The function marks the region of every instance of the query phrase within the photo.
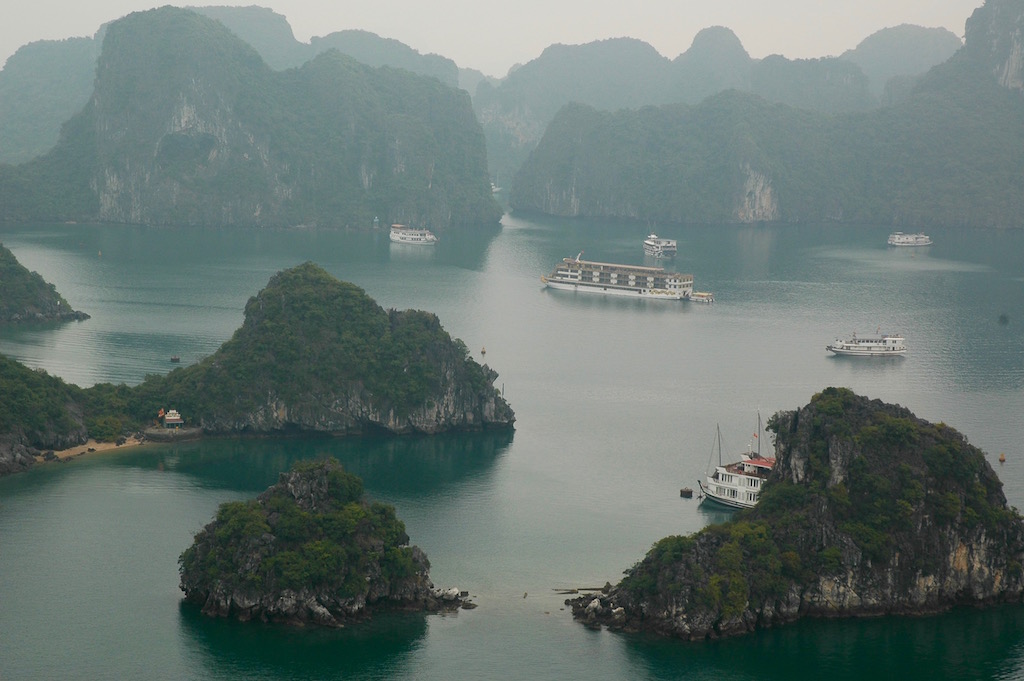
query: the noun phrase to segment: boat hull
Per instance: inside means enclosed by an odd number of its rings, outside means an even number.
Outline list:
[[[619,287],[606,284],[597,284],[559,281],[546,277],[541,277],[542,282],[548,287],[552,289],[604,295],[610,295],[624,297],[664,300],[681,300],[685,297],[682,291],[672,291],[665,289],[653,289],[633,287]]]
[[[437,243],[437,239],[419,238],[404,238],[400,236],[390,235],[390,241],[396,243],[414,245],[423,245],[432,246]]]
[[[697,481],[704,499],[726,508],[737,510],[752,508],[755,504],[746,503],[736,499],[727,498],[719,496],[714,493],[710,484],[706,487],[700,480]]]
[[[880,348],[876,349],[864,349],[858,348],[852,349],[833,346],[830,345],[825,348],[839,356],[870,356],[874,357],[895,356],[902,356],[906,354],[906,349],[889,350]]]

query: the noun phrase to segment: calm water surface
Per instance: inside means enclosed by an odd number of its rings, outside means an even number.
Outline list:
[[[680,243],[673,269],[694,273],[698,288],[717,295],[713,306],[606,298],[543,290],[539,281],[564,256],[641,264],[643,228],[506,217],[501,230],[447,232],[435,248],[391,245],[385,232],[278,231],[256,232],[48,224],[0,231],[1,241],[92,319],[80,323],[0,331],[0,352],[84,386],[107,381],[133,383],[170,369],[171,354],[187,365],[212,352],[241,324],[244,304],[276,271],[310,260],[363,288],[384,307],[428,309],[501,375],[496,381],[518,414],[515,433],[362,440],[209,441],[114,452],[0,480],[0,679],[648,679],[722,679],[865,678],[1024,678],[1024,608],[956,612],[937,618],[805,623],[736,640],[694,645],[590,631],[572,622],[556,589],[614,583],[659,537],[692,532],[726,517],[678,496],[680,486],[693,486],[708,464],[716,423],[721,425],[725,450],[746,450],[761,415],[806,404],[813,393],[833,384],[908,407],[920,416],[956,427],[996,461],[1010,503],[1024,509],[1024,232],[931,232],[936,244],[922,249],[886,248],[886,227],[741,227],[664,229]],[[223,501],[256,496],[296,459],[329,455],[363,478],[370,495],[395,505],[414,542],[429,554],[435,583],[469,589],[480,608],[447,616],[393,616],[337,632],[208,621],[180,603],[176,558]],[[823,349],[835,336],[877,330],[904,332],[910,351],[905,358],[870,360],[831,357]]]

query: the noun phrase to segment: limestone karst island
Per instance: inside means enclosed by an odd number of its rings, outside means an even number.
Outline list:
[[[139,386],[100,384],[86,390],[0,357],[6,395],[20,395],[19,399],[0,402],[8,412],[0,423],[0,471],[13,472],[28,467],[47,450],[62,449],[85,443],[88,438],[112,440],[150,425],[163,409],[172,408],[180,414],[184,425],[211,435],[292,435],[300,433],[347,435],[374,433],[437,433],[446,431],[512,427],[516,417],[493,383],[498,373],[471,358],[464,343],[446,333],[435,315],[417,310],[384,310],[355,285],[339,281],[311,262],[277,273],[246,305],[243,325],[214,353],[195,365],[149,377]]]
[[[222,503],[215,520],[196,535],[194,542],[180,557],[181,586],[187,602],[199,605],[205,615],[282,623],[339,626],[369,618],[376,609],[435,611],[471,606],[458,589],[435,589],[428,576],[429,560],[417,546],[409,546],[409,538],[391,506],[364,500],[362,480],[346,471],[336,461],[329,459],[316,462],[300,462],[255,500]]]
[[[950,426],[922,421],[906,409],[857,395],[846,388],[827,388],[798,410],[776,414],[767,426],[776,436],[776,463],[758,504],[729,522],[710,526],[694,535],[663,538],[607,593],[570,600],[575,618],[587,624],[695,640],[741,634],[809,617],[840,617],[933,614],[957,606],[1020,602],[1024,591],[1024,523],[1016,509],[1009,508],[999,480],[981,452]]]

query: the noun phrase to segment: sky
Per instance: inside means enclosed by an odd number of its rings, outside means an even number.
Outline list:
[[[669,59],[687,50],[698,30],[712,26],[730,27],[754,59],[777,53],[792,59],[838,55],[880,29],[907,23],[928,27],[945,27],[962,38],[966,19],[984,0],[700,0],[513,0],[266,0],[250,0],[243,2],[198,2],[189,4],[260,5],[285,16],[299,41],[345,29],[363,29],[404,43],[423,53],[436,53],[454,60],[459,66],[477,69],[491,76],[503,77],[512,65],[530,62],[552,43],[580,44],[602,39],[628,36],[648,42]],[[93,35],[100,25],[132,12],[173,3],[148,0],[33,0],[9,3],[0,22],[0,64],[26,42]]]

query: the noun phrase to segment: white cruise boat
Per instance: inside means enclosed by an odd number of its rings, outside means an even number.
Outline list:
[[[732,508],[746,509],[756,505],[763,485],[775,464],[775,458],[763,457],[753,450],[753,440],[748,447],[748,451],[740,454],[739,461],[726,464],[721,463],[721,444],[720,429],[716,431],[716,440],[719,462],[712,473],[708,474],[705,481],[697,480],[704,499]]]
[[[933,243],[931,238],[923,233],[911,234],[906,234],[902,232],[895,232],[890,234],[887,241],[888,245],[895,246],[925,246]]]
[[[677,242],[673,239],[661,238],[652,233],[643,241],[643,247],[645,254],[658,258],[674,257],[677,252]]]
[[[875,336],[859,337],[854,333],[850,339],[836,339],[833,343],[826,346],[826,350],[830,351],[838,355],[865,356],[897,356],[904,355],[907,350],[904,337],[899,334],[876,334]]]
[[[426,245],[433,245],[437,243],[438,239],[430,230],[413,228],[400,224],[392,224],[390,231],[390,240],[396,243]]]
[[[555,289],[623,296],[669,300],[681,300],[689,297],[694,283],[692,275],[666,272],[664,268],[605,263],[581,260],[582,252],[574,258],[565,258],[550,275],[541,277],[541,281],[548,287]]]

